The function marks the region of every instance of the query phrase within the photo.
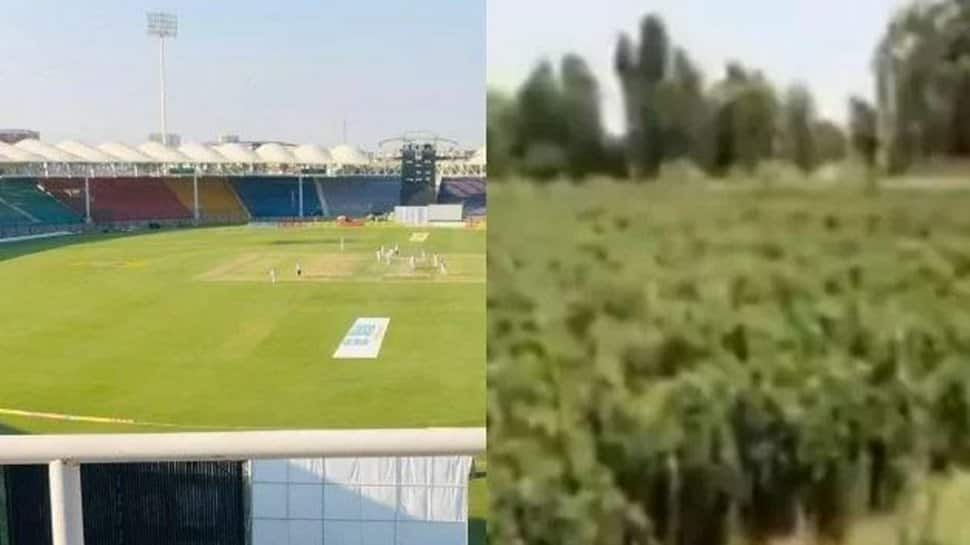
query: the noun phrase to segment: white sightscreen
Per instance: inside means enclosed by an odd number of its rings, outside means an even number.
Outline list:
[[[431,222],[459,222],[463,221],[463,205],[459,204],[450,204],[446,205],[428,205],[428,220]]]
[[[467,545],[467,494],[471,457],[443,457],[373,458],[341,458],[252,461],[252,545]]]
[[[429,220],[428,215],[428,206],[396,206],[394,210],[394,219],[397,223],[405,225],[423,225],[427,224]]]

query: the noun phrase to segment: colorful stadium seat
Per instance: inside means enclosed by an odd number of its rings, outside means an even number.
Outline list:
[[[81,216],[74,212],[38,186],[38,180],[26,178],[0,179],[0,205],[4,210],[0,212],[0,223],[11,224],[72,224],[81,222]]]
[[[252,216],[258,218],[291,218],[299,216],[299,181],[292,177],[242,177],[234,180],[232,185],[235,189]],[[322,215],[322,208],[311,179],[305,179],[303,186],[303,203],[304,217],[318,217]]]
[[[160,178],[97,178],[90,181],[91,197],[91,212],[94,220],[98,223],[161,220],[188,219],[192,217],[191,213]],[[84,181],[77,179],[44,179],[43,184],[51,193],[79,214],[84,214]]]
[[[398,177],[346,177],[318,179],[317,183],[326,203],[329,217],[345,216],[358,218],[373,214],[381,214],[393,211],[394,207],[400,204],[401,182]]]
[[[192,219],[193,199],[192,180],[187,178],[95,178],[90,180],[92,217],[98,223],[185,219]],[[299,216],[299,183],[296,177],[265,177],[250,176],[239,178],[206,177],[199,180],[200,215],[204,220],[227,221],[244,221],[250,218],[294,218]],[[16,178],[0,180],[0,225],[56,225],[82,222],[85,214],[84,180],[80,178]],[[303,187],[303,217],[342,217],[358,218],[390,212],[400,203],[402,182],[398,176],[345,176],[334,178],[306,178]],[[454,178],[442,180],[436,201],[442,204],[464,204],[465,216],[483,216],[486,209],[486,181],[480,178]]]
[[[212,177],[199,178],[198,187],[200,217],[205,220],[230,221],[243,221],[248,219],[248,213],[243,207],[228,179]],[[166,183],[186,209],[192,212],[194,205],[194,198],[193,183],[191,179],[166,179]]]

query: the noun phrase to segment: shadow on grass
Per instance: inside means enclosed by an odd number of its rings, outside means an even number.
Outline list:
[[[171,227],[159,229],[140,229],[128,232],[120,231],[107,231],[101,230],[88,233],[67,235],[49,238],[10,242],[3,242],[0,238],[0,262],[31,254],[83,244],[100,242],[122,238],[157,235],[179,231],[224,228],[232,225],[203,225],[201,226]]]
[[[486,545],[488,542],[487,527],[487,519],[478,517],[470,517],[468,523],[468,545]],[[476,459],[470,479],[471,480],[487,479],[487,469],[478,464],[482,463]]]
[[[470,518],[468,522],[469,542],[468,540],[469,545],[487,545],[488,541],[487,532],[487,520],[480,518]]]
[[[326,239],[293,240],[275,240],[269,243],[272,245],[340,245],[340,238],[335,238],[331,239]]]
[[[0,435],[21,435],[26,433],[24,431],[7,425],[0,421]]]

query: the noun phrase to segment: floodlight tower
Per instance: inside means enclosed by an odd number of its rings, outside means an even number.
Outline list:
[[[168,138],[166,112],[165,58],[165,39],[177,37],[178,21],[176,14],[162,12],[147,12],[147,33],[158,38],[160,58],[160,93],[161,139],[163,145],[168,146]]]

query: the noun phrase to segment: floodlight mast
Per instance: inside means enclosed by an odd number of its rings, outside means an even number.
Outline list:
[[[163,12],[148,12],[147,17],[147,31],[149,35],[157,37],[159,42],[160,68],[160,106],[161,128],[161,142],[164,146],[168,146],[168,138],[166,108],[165,58],[165,49],[164,44],[166,38],[173,38],[177,36],[178,20],[176,15]]]

